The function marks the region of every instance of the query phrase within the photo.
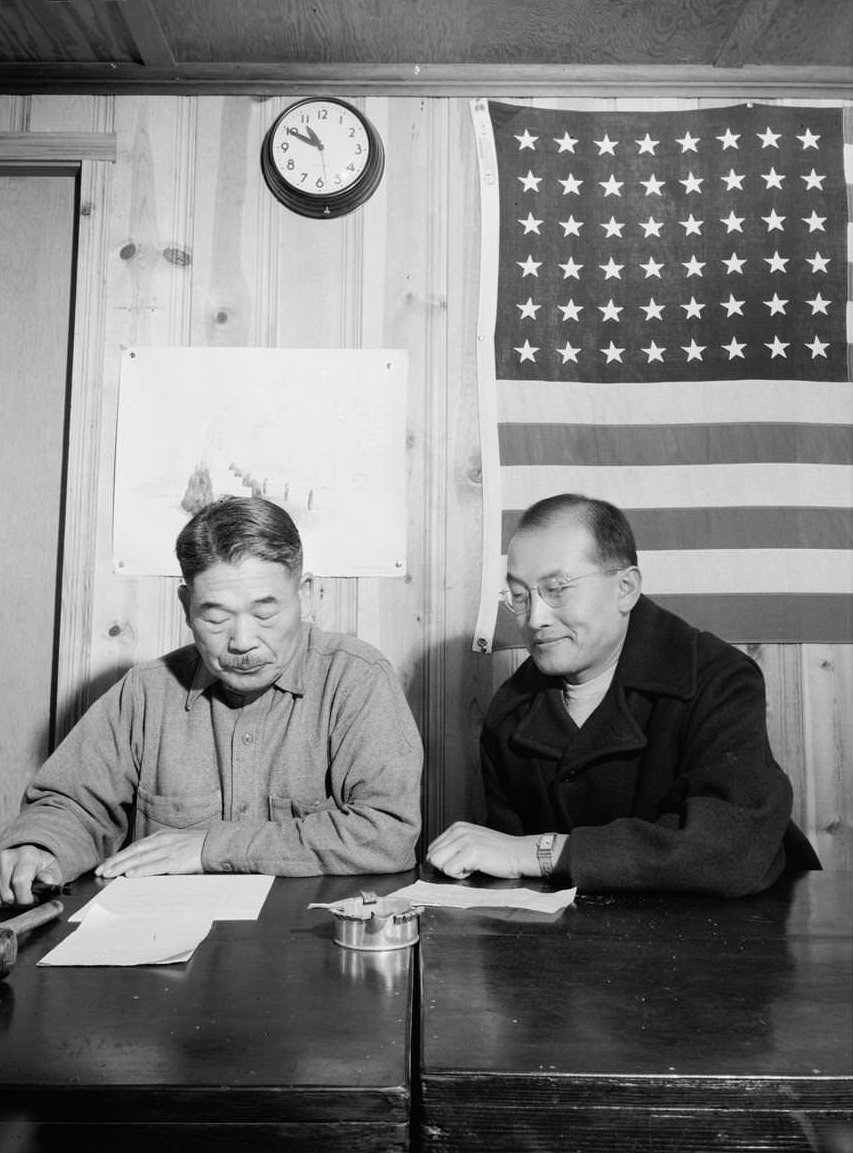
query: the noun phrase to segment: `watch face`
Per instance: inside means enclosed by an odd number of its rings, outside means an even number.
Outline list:
[[[309,99],[295,104],[282,115],[276,125],[270,141],[270,156],[277,172],[286,184],[306,196],[324,198],[345,192],[363,176],[371,158],[371,143],[365,124],[353,108],[333,100]]]

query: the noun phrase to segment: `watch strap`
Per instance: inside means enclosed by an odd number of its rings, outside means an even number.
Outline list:
[[[553,854],[553,850],[556,838],[556,833],[550,832],[541,835],[537,843],[536,849],[536,853],[541,875],[546,877],[552,874],[554,865]]]

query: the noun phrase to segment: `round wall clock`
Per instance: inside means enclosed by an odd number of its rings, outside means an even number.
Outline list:
[[[384,148],[376,129],[359,110],[341,99],[311,97],[296,102],[281,114],[266,134],[261,151],[262,174],[274,196],[292,211],[314,218],[332,218],[348,213],[366,201],[377,188],[384,170]]]

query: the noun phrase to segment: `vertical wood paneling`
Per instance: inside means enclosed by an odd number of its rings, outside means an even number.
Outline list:
[[[121,349],[150,344],[263,345],[309,348],[394,347],[408,350],[408,571],[402,579],[323,579],[316,584],[314,617],[324,627],[358,632],[384,650],[399,671],[428,747],[425,837],[431,837],[452,819],[483,817],[476,748],[482,716],[495,689],[524,657],[520,650],[482,656],[471,651],[480,567],[481,495],[475,358],[479,237],[476,157],[466,99],[353,98],[381,128],[387,149],[383,183],[366,207],[336,221],[303,220],[276,202],[263,183],[258,156],[265,132],[290,100],[280,97],[66,97],[0,97],[0,127],[5,131],[117,131],[117,164],[84,166],[72,415],[72,434],[60,676],[65,711],[70,718],[135,660],[163,651],[186,638],[172,580],[127,578],[112,573],[111,538],[113,464]],[[753,649],[768,682],[768,718],[774,751],[794,782],[798,819],[815,838],[826,867],[851,866],[851,652],[846,646],[763,646]]]
[[[805,761],[804,785],[808,818],[806,826],[825,868],[853,870],[853,785],[851,781],[851,751],[853,744],[853,646],[845,645],[802,645],[803,658]]]

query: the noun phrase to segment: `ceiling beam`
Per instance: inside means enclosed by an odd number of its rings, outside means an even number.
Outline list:
[[[119,10],[138,51],[142,65],[174,68],[175,60],[162,28],[149,0],[122,0]]]
[[[755,57],[754,49],[757,42],[767,37],[768,28],[785,0],[746,0],[721,45],[714,62],[717,67],[741,67],[750,56]]]
[[[0,64],[0,93],[195,94],[299,95],[319,92],[405,96],[587,96],[638,95],[762,97],[808,96],[845,99],[853,97],[853,67],[802,66],[729,68],[709,66],[612,65],[545,65],[319,64],[315,62],[302,64],[177,64],[172,66],[115,64]]]

